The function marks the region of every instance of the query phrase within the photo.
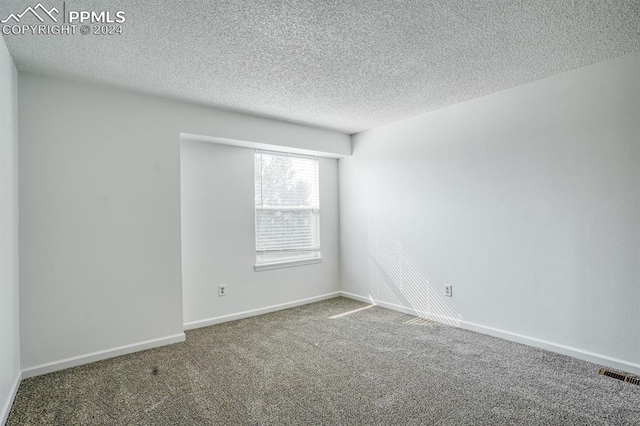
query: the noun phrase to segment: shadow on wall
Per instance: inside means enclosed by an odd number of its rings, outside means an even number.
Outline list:
[[[420,269],[403,248],[401,244],[376,217],[370,217],[367,226],[367,237],[369,280],[369,297],[373,303],[392,305],[399,308],[409,308],[413,311],[409,313],[450,325],[457,326],[462,318],[451,306],[442,295],[443,287],[431,281],[426,273]]]

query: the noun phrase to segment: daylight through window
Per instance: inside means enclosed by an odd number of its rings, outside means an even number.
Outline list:
[[[319,213],[319,158],[290,154],[285,154],[256,150],[255,156],[256,264],[264,264],[320,258]]]

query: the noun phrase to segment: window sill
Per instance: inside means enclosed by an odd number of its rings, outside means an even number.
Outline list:
[[[278,262],[259,264],[254,265],[254,269],[256,272],[275,269],[285,268],[308,265],[312,264],[321,263],[323,258],[318,257],[317,258],[301,259],[297,260],[293,260]]]

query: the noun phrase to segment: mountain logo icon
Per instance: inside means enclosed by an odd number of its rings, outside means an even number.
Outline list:
[[[39,2],[35,7],[28,6],[22,13],[16,14],[11,14],[5,19],[0,22],[4,24],[10,22],[8,21],[13,20],[17,23],[26,15],[30,13],[36,17],[40,22],[44,22],[43,16],[47,16],[56,23],[57,19],[52,13],[58,14],[59,10],[55,7],[50,8],[52,9],[46,10],[48,9]]]

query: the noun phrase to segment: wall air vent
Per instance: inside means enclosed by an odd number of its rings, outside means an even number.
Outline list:
[[[599,370],[599,374],[632,384],[640,386],[640,377],[635,376],[627,374],[617,372],[607,369],[603,368]]]

